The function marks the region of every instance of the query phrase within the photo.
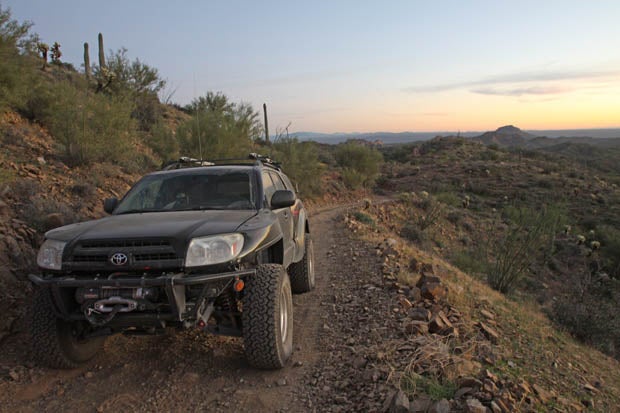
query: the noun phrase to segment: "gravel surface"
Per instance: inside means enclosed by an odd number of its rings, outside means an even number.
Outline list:
[[[380,260],[372,246],[351,240],[343,223],[343,208],[333,208],[313,215],[311,222],[315,245],[317,287],[312,293],[294,296],[294,353],[286,367],[276,371],[260,371],[249,367],[244,357],[242,339],[211,336],[193,330],[154,337],[132,337],[116,336],[107,340],[104,352],[84,367],[72,370],[54,370],[38,367],[32,363],[29,347],[30,337],[26,332],[14,334],[5,339],[0,348],[0,411],[216,411],[264,412],[285,411],[349,411],[353,409],[380,410],[389,390],[385,384],[389,371],[380,361],[381,354],[376,354],[375,344],[394,336],[388,321],[394,317],[387,292],[381,286]]]

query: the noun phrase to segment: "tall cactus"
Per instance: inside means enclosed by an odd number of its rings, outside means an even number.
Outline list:
[[[88,80],[90,77],[91,72],[90,63],[89,49],[89,45],[86,41],[84,44],[84,65],[85,75]]]
[[[98,45],[99,51],[98,49],[99,55],[99,63],[100,69],[102,69],[106,67],[105,60],[105,54],[104,50],[103,37],[102,33],[99,33],[98,38]]]

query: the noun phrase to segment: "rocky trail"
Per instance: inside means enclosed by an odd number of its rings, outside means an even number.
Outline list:
[[[72,370],[52,370],[39,367],[31,362],[27,328],[5,339],[0,350],[0,411],[7,411],[249,411],[339,411],[353,408],[380,409],[382,400],[386,398],[384,386],[385,372],[367,367],[363,352],[356,351],[357,346],[389,335],[389,330],[373,312],[390,312],[380,287],[373,287],[372,282],[381,283],[378,259],[374,250],[349,240],[342,219],[343,207],[316,213],[312,218],[317,270],[317,288],[311,293],[294,297],[295,320],[294,329],[295,350],[289,364],[280,371],[260,371],[249,367],[244,357],[241,339],[206,335],[193,331],[153,337],[111,337],[106,343],[105,352],[83,368]]]

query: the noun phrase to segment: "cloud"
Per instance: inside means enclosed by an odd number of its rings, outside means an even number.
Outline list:
[[[484,78],[460,82],[448,83],[423,86],[413,86],[402,89],[408,93],[428,93],[445,91],[459,89],[469,89],[474,93],[493,95],[520,96],[528,94],[535,95],[542,95],[564,93],[571,91],[567,88],[548,86],[539,86],[517,87],[511,85],[526,83],[541,83],[561,81],[579,80],[586,81],[602,81],[620,78],[620,70],[601,70],[579,71],[550,71],[524,72],[501,75],[489,76]],[[505,87],[497,88],[502,85]]]
[[[557,86],[530,86],[532,87],[512,88],[504,88],[488,87],[476,88],[469,90],[473,93],[486,95],[509,96],[538,95],[553,95],[567,93],[574,89],[570,88]]]

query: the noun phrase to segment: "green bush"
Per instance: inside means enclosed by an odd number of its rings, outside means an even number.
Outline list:
[[[95,94],[85,89],[79,88],[67,82],[62,82],[54,85],[53,101],[41,106],[38,116],[43,124],[60,144],[62,151],[61,155],[70,166],[90,164],[94,162],[103,161],[121,162],[127,159],[132,159],[135,153],[134,142],[135,124],[131,117],[131,107],[124,98],[107,96],[100,94]]]
[[[376,150],[366,146],[353,143],[346,143],[338,146],[334,155],[338,164],[342,169],[342,174],[343,180],[348,187],[352,189],[363,187],[369,188],[373,185],[379,173],[382,160],[382,154]]]
[[[375,225],[375,222],[373,218],[369,215],[365,213],[360,211],[356,211],[353,215],[356,220],[362,223],[369,225]]]
[[[281,138],[274,141],[270,148],[266,148],[274,159],[282,163],[282,168],[295,184],[297,184],[300,194],[307,198],[319,195],[323,192],[320,177],[322,173],[322,168],[318,158],[317,144],[313,142],[301,142],[294,138]]]
[[[0,4],[0,112],[10,108],[22,108],[31,85],[31,78],[34,71],[31,64],[30,50],[37,39],[36,35],[29,34],[32,23],[28,22],[20,23],[12,19],[10,9],[3,9]]]
[[[205,96],[195,99],[187,109],[193,112],[193,117],[179,126],[177,130],[177,137],[181,153],[186,156],[197,158],[214,159],[247,157],[248,153],[252,152],[254,140],[261,136],[262,128],[258,120],[258,114],[250,105],[243,103],[231,103],[224,94],[208,92]]]
[[[145,138],[145,142],[162,161],[173,159],[177,159],[179,156],[179,145],[174,134],[164,123],[160,121],[152,125],[150,133]]]

